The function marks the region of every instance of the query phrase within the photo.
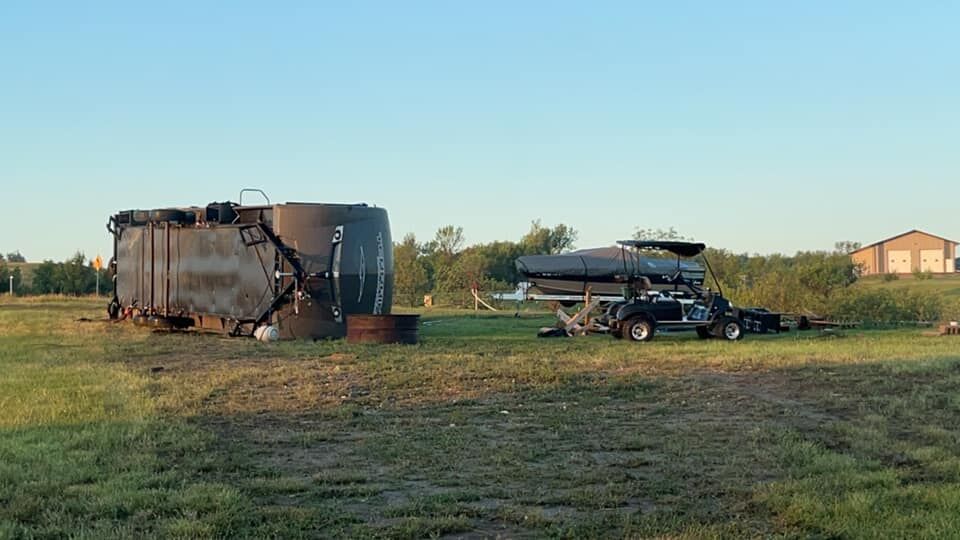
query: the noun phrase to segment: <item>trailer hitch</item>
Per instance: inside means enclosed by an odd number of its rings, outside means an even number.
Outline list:
[[[274,296],[268,306],[254,321],[254,328],[267,321],[280,306],[292,301],[294,305],[294,314],[300,314],[300,302],[311,298],[309,287],[310,280],[321,279],[329,283],[332,303],[331,310],[336,322],[342,322],[342,310],[339,304],[339,270],[341,243],[343,236],[343,227],[338,225],[333,236],[333,251],[331,269],[319,272],[308,272],[303,266],[296,250],[287,246],[263,221],[258,223],[240,227],[241,238],[246,246],[250,247],[263,243],[273,244],[277,254],[273,276],[274,280]],[[290,267],[290,271],[282,271],[283,262]],[[287,279],[291,280],[285,286],[281,285]]]

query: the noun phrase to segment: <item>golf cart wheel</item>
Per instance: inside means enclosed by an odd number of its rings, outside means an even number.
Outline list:
[[[653,324],[647,318],[634,318],[625,322],[624,335],[631,341],[649,341],[654,338],[655,329]]]
[[[742,339],[744,335],[744,329],[742,324],[738,319],[731,317],[723,317],[716,323],[715,330],[715,335],[719,338],[729,341],[736,341]]]
[[[709,339],[713,336],[710,330],[707,326],[696,326],[696,332],[697,336],[701,339]]]

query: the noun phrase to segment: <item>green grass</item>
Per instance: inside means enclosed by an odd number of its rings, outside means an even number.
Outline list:
[[[911,330],[750,337],[739,343],[703,341],[676,333],[639,345],[601,336],[565,339],[536,339],[536,329],[551,322],[547,315],[425,311],[420,346],[356,346],[339,341],[263,343],[210,335],[152,333],[129,325],[75,322],[78,317],[99,317],[103,307],[89,299],[0,302],[0,538],[57,537],[363,537],[418,538],[427,536],[672,537],[954,537],[960,533],[960,364],[956,338],[926,338]]]

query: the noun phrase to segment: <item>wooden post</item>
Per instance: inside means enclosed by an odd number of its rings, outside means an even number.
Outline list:
[[[587,286],[585,293],[585,308],[591,305],[591,294],[592,286]],[[584,323],[583,323],[585,327],[589,326],[590,322],[590,310],[588,309],[587,313],[584,319]]]
[[[498,310],[483,300],[479,296],[479,289],[472,288],[471,293],[474,298],[475,310],[476,312],[481,304],[486,308],[492,311],[498,311]]]

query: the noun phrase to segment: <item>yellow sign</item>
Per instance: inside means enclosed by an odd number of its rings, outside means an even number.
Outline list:
[[[103,262],[101,256],[98,254],[96,258],[93,261],[93,266],[97,271],[101,270],[103,266]]]

